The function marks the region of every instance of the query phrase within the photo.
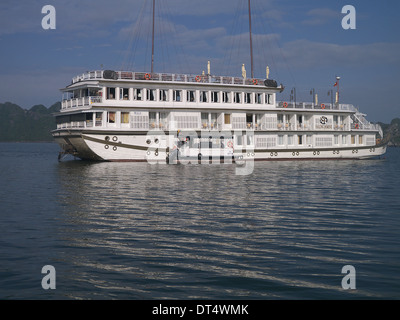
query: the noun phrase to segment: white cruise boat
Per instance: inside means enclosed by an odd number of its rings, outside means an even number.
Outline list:
[[[276,95],[284,90],[283,84],[278,86],[276,81],[267,79],[229,77],[212,75],[208,65],[208,72],[196,75],[170,74],[151,72],[118,71],[108,70],[86,72],[73,78],[72,83],[63,89],[62,109],[56,115],[57,128],[52,134],[61,147],[60,157],[65,154],[71,154],[81,159],[101,161],[142,161],[166,163],[176,163],[180,161],[203,162],[215,161],[292,160],[351,159],[365,159],[384,155],[387,146],[381,143],[383,134],[379,125],[368,122],[363,114],[352,105],[339,103],[337,94],[335,103],[317,103],[277,101]]]

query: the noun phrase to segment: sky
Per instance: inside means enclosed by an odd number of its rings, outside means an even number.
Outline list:
[[[340,76],[340,102],[353,104],[366,114],[369,121],[390,123],[393,118],[400,117],[400,105],[398,101],[400,65],[400,2],[393,0],[333,0],[251,0],[254,61],[254,73],[257,78],[266,78],[266,65],[270,70],[269,77],[284,85],[286,90],[277,99],[289,102],[291,91],[295,88],[297,101],[312,101],[311,90],[317,92],[319,102],[332,102],[328,92],[334,89],[335,77]],[[92,70],[118,70],[151,71],[151,0],[44,0],[1,0],[0,8],[0,104],[9,101],[28,109],[37,104],[43,104],[47,107],[62,99],[60,89],[69,84],[74,76]],[[247,76],[251,75],[249,39],[248,0],[156,0],[154,72],[198,74],[207,69],[207,61],[211,61],[211,73],[215,75],[232,76],[241,76],[242,63],[246,66]],[[346,4],[355,7],[355,29],[342,29],[342,20],[347,14],[341,11]],[[42,22],[48,12],[42,13],[44,5],[52,5],[55,9],[55,29],[43,29]]]

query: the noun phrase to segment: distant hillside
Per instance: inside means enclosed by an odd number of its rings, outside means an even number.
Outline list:
[[[17,105],[10,102],[0,103],[0,142],[27,142],[54,141],[50,132],[56,128],[55,120],[52,114],[59,111],[61,106],[60,102],[55,103],[49,109],[42,105],[36,105],[28,110],[24,109]]]
[[[387,124],[379,123],[381,126],[384,132],[384,142],[388,142],[388,146],[395,146],[399,147],[400,145],[400,118],[396,118],[392,120],[390,124]]]
[[[56,128],[54,116],[52,114],[59,111],[61,107],[61,102],[54,103],[49,109],[42,105],[36,105],[28,110],[24,109],[17,105],[10,102],[5,103],[0,103],[0,142],[27,142],[54,141],[50,132]],[[388,143],[389,146],[400,146],[400,118],[395,118],[388,124],[380,123],[384,133],[384,141]]]

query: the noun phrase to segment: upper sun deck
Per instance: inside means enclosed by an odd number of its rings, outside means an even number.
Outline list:
[[[177,84],[208,85],[245,86],[268,89],[278,91],[283,91],[284,87],[282,85],[278,86],[275,80],[254,78],[251,79],[238,77],[218,76],[205,74],[197,75],[178,74],[156,73],[135,72],[129,71],[120,71],[103,70],[99,71],[92,71],[86,72],[73,78],[71,84],[61,91],[66,91],[81,84],[83,82],[93,80],[98,80],[130,82],[142,82],[144,81],[152,83]]]

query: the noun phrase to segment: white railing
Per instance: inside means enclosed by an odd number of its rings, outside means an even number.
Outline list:
[[[81,107],[85,107],[89,106],[94,103],[101,103],[102,101],[102,97],[100,96],[94,96],[92,97],[88,97],[76,98],[65,100],[62,101],[62,109],[76,108]]]
[[[72,83],[88,80],[104,79],[109,80],[120,80],[159,81],[176,82],[197,83],[228,84],[260,86],[265,87],[264,79],[246,79],[238,77],[217,76],[209,75],[194,75],[176,74],[154,73],[123,71],[115,71],[112,75],[112,79],[104,78],[104,71],[91,71],[75,77],[72,79]]]

